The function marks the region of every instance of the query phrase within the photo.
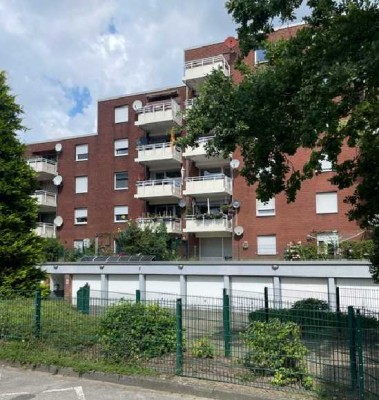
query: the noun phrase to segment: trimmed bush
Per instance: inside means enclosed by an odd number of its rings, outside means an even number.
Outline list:
[[[299,300],[295,302],[291,308],[291,309],[296,310],[317,310],[322,311],[329,310],[329,305],[327,301],[322,300],[314,298],[306,298],[308,299]]]
[[[298,383],[307,389],[312,388],[312,380],[307,372],[305,364],[305,358],[308,352],[307,348],[303,345],[300,339],[301,337],[300,327],[296,324],[292,322],[282,322],[278,319],[274,319],[267,323],[257,321],[251,323],[246,330],[241,336],[243,341],[249,350],[242,361],[244,366],[246,367],[256,375],[264,375],[273,377],[271,381],[272,384],[283,386],[295,383]]]
[[[214,358],[215,353],[215,349],[210,340],[209,337],[205,336],[193,342],[191,349],[192,351],[192,355],[196,358]]]
[[[134,360],[151,358],[174,352],[176,348],[176,323],[175,316],[165,309],[156,304],[133,303],[129,301],[122,301],[122,302],[110,308],[101,319],[99,332],[103,355],[110,361],[119,362],[132,359]]]

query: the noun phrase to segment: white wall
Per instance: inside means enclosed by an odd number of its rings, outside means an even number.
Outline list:
[[[155,275],[151,275],[146,277],[146,300],[155,299],[165,299],[175,301],[180,294],[180,279],[179,275],[173,276]]]
[[[284,307],[286,303],[293,303],[298,300],[307,298],[312,297],[327,301],[328,299],[328,290],[327,279],[319,278],[281,278],[281,293],[283,305]]]
[[[119,298],[117,297],[129,298],[129,297],[134,299],[136,291],[139,289],[139,279],[138,275],[108,275],[108,284],[109,298]],[[125,296],[126,293],[129,296]]]
[[[340,278],[336,280],[336,285],[340,290],[340,305],[342,309],[349,306],[353,306],[358,308],[379,309],[378,298],[378,285],[369,279],[348,279]]]
[[[264,288],[267,287],[272,290],[273,285],[273,281],[271,277],[231,277],[231,291],[234,296],[252,296],[252,295],[260,297],[260,296],[264,297]]]
[[[77,295],[77,291],[87,283],[90,287],[90,292],[91,294],[91,290],[96,291],[100,291],[101,289],[101,279],[100,275],[81,275],[77,274],[79,275],[74,275],[72,281],[72,295],[75,299]]]

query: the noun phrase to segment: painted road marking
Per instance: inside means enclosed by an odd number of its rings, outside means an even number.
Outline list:
[[[76,393],[77,397],[78,400],[86,400],[83,389],[81,386],[76,386],[78,387],[73,387],[57,389],[51,389],[40,392],[43,393],[53,393],[58,392],[73,391]],[[0,394],[0,398],[6,397],[7,396],[14,396],[29,395],[33,395],[32,393],[26,392],[11,392],[13,393],[8,393]]]

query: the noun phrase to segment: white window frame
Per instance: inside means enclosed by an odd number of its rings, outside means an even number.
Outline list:
[[[128,139],[118,139],[114,140],[114,155],[117,156],[123,156],[128,155],[129,141]]]
[[[276,210],[275,205],[276,207],[275,201],[275,197],[274,197],[269,200],[270,201],[264,202],[263,202],[258,199],[256,199],[256,217],[275,216],[276,214]]]
[[[333,214],[338,213],[338,193],[336,192],[324,192],[320,193],[316,193],[316,199],[315,197],[316,205],[316,214]]]
[[[317,242],[318,250],[319,254],[323,254],[330,255],[329,245],[333,245],[334,254],[332,255],[335,255],[337,250],[339,246],[339,236],[337,231],[332,231],[334,232],[326,232],[317,234]]]
[[[125,171],[114,172],[114,190],[124,190],[128,189],[128,181],[129,181],[128,177],[128,173],[129,172]],[[126,174],[126,187],[117,187],[117,181],[118,183],[117,176],[121,174]]]
[[[88,176],[78,176],[76,177],[75,178],[75,193],[77,194],[84,193],[88,193]]]
[[[82,253],[84,252],[84,241],[82,240],[74,240],[73,244],[74,250],[78,251]]]
[[[114,209],[114,222],[117,223],[124,223],[128,221],[128,206],[115,206]]]
[[[129,118],[129,113],[128,106],[126,105],[123,106],[115,107],[114,112],[114,120],[116,124],[119,123],[121,123],[128,122]]]
[[[266,55],[267,51],[264,49],[259,49],[255,50],[255,64],[257,65],[266,63],[269,61],[266,59]],[[263,53],[264,51],[264,56],[265,56],[263,60],[263,61],[258,60],[258,55],[259,53]]]
[[[79,145],[76,145],[75,150],[76,157],[76,161],[83,161],[88,160],[88,144],[83,144]]]
[[[320,162],[321,171],[324,172],[328,172],[333,171],[333,166],[332,162],[329,159],[327,155],[322,155],[322,159],[321,157]]]
[[[74,224],[77,225],[86,225],[88,221],[88,209],[86,208],[79,208],[74,210]],[[81,221],[78,220],[81,219]]]
[[[257,255],[277,255],[277,246],[276,235],[260,235],[262,236],[257,236]],[[266,243],[270,241],[272,242],[270,243]]]

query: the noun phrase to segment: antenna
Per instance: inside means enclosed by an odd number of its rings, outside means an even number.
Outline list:
[[[58,175],[57,176],[53,178],[53,181],[54,185],[58,186],[61,185],[61,184],[63,180],[62,176]]]
[[[186,205],[186,203],[184,199],[180,199],[182,200],[179,200],[178,204],[180,208],[184,208]]]
[[[237,169],[239,167],[240,163],[241,162],[237,159],[232,159],[230,162],[230,167],[233,169]]]
[[[53,220],[55,226],[60,227],[63,225],[63,218],[60,216],[56,216],[54,220],[54,222]]]
[[[244,232],[244,228],[241,226],[237,226],[234,228],[234,232],[236,236],[242,236],[242,235]]]
[[[62,151],[62,145],[61,143],[57,143],[55,146],[55,151],[58,153]]]
[[[224,44],[230,49],[234,48],[237,44],[238,43],[237,39],[233,38],[235,37],[230,36],[225,39]]]
[[[236,199],[236,200],[233,201],[232,206],[232,207],[236,209],[240,208],[241,203],[240,202],[240,201]]]
[[[135,100],[132,105],[132,107],[134,110],[135,111],[142,108],[143,106],[142,101],[140,100]]]

